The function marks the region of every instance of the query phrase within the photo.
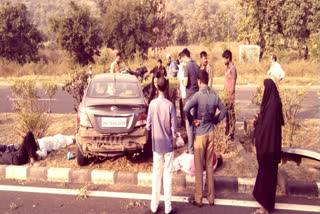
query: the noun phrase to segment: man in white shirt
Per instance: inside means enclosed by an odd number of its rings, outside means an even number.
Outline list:
[[[271,57],[272,63],[270,68],[267,73],[269,75],[271,75],[271,77],[276,84],[277,84],[283,79],[285,75],[283,70],[280,65],[277,61],[277,59],[276,55],[272,55]]]

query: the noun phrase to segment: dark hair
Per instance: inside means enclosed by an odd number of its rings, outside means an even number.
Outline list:
[[[200,70],[198,74],[197,79],[198,79],[203,83],[207,85],[208,84],[209,76],[208,78],[208,73],[204,70]]]
[[[157,82],[158,89],[162,92],[165,92],[167,88],[167,82],[168,82],[164,77],[160,77]]]
[[[119,51],[116,55],[117,58],[118,56],[121,57],[121,53]]]
[[[277,56],[276,55],[272,55],[272,59],[274,59],[274,61],[277,61]]]
[[[222,55],[222,57],[230,60],[231,62],[232,60],[232,54],[230,50],[225,50]]]
[[[207,53],[204,51],[203,50],[200,54],[200,58],[205,57],[207,57]]]
[[[190,51],[186,48],[184,49],[183,49],[181,53],[181,57],[187,56],[186,57],[190,58]]]
[[[162,64],[162,60],[160,59],[159,59],[156,61]]]

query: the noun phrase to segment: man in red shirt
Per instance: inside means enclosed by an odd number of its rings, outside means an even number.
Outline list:
[[[226,125],[226,130],[225,135],[229,137],[229,140],[234,141],[235,124],[236,122],[234,105],[235,101],[235,89],[237,77],[237,72],[235,67],[232,61],[232,54],[230,50],[225,50],[222,55],[223,61],[226,66],[225,77],[224,85],[225,97],[225,104],[227,108]]]

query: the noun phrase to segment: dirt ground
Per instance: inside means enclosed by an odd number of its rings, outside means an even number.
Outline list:
[[[245,133],[242,126],[238,126],[236,132],[236,136],[242,144],[229,144],[225,152],[221,154],[223,158],[223,164],[215,173],[216,176],[249,177],[255,177],[251,169],[257,167],[255,156],[254,147]],[[81,168],[110,170],[123,170],[135,172],[152,172],[152,158],[141,160],[133,160],[124,156],[107,159],[103,161],[96,160],[87,166]],[[312,149],[320,152],[319,143],[319,120],[302,121],[303,127],[299,132],[294,144],[298,147]],[[71,135],[75,135],[76,118],[76,114],[50,114],[50,121],[51,124],[45,136],[52,136],[58,134]],[[75,159],[71,160],[67,160],[67,153],[71,152],[75,154],[76,148],[76,144],[70,146],[60,150],[49,153],[46,159],[36,163],[37,166],[48,167],[80,168],[77,164]],[[306,165],[297,166],[295,163],[289,162],[279,167],[284,169],[292,180],[315,181],[320,182],[320,177],[319,168]],[[0,116],[0,143],[3,144],[17,143],[21,142],[21,138],[17,134],[15,129],[17,117],[14,113],[2,113]],[[175,150],[176,157],[186,151],[186,145]]]

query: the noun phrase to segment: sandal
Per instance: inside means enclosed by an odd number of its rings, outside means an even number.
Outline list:
[[[189,203],[195,206],[201,207],[203,205],[201,204],[196,202],[194,197],[189,197],[188,200]]]
[[[260,209],[258,209],[256,210],[250,214],[270,214],[267,212],[265,212]]]

